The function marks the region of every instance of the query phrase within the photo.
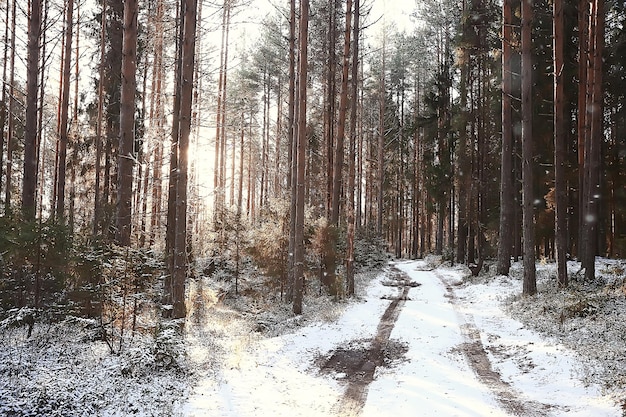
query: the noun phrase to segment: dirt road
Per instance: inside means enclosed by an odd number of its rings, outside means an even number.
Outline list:
[[[428,270],[425,263],[413,261],[393,264],[382,274],[362,286],[362,293],[346,305],[337,316],[324,321],[325,309],[332,309],[337,304],[327,304],[317,310],[319,319],[309,321],[273,337],[243,332],[231,340],[223,365],[216,377],[209,375],[201,380],[180,414],[186,416],[255,417],[269,415],[276,417],[405,417],[428,416],[445,417],[524,416],[561,417],[618,417],[608,400],[592,387],[585,386],[575,377],[576,357],[564,347],[543,339],[503,313],[498,297],[505,291],[519,291],[514,285],[499,287],[497,294],[489,285],[458,286],[463,272],[446,269]],[[227,323],[228,335],[232,335],[233,323]]]
[[[492,364],[482,342],[480,330],[475,324],[472,315],[461,312],[452,282],[436,271],[405,271],[393,266],[383,279],[383,284],[389,288],[389,294],[382,297],[391,301],[380,319],[376,334],[365,345],[361,343],[354,347],[343,347],[331,353],[321,367],[322,372],[331,370],[345,374],[346,391],[336,407],[337,416],[353,416],[374,414],[368,408],[368,393],[377,376],[393,378],[395,372],[400,380],[395,383],[402,391],[405,370],[393,368],[399,365],[407,370],[422,362],[432,361],[435,356],[448,363],[449,378],[441,382],[441,368],[430,363],[423,363],[423,372],[418,385],[429,385],[429,379],[433,379],[431,388],[445,393],[462,392],[471,387],[480,391],[486,398],[487,404],[476,404],[476,415],[482,415],[488,408],[491,415],[544,416],[554,407],[521,398],[512,386],[503,380]],[[418,392],[428,396],[422,404],[428,404],[431,397],[435,399],[431,406],[433,410],[453,409],[458,406],[462,412],[472,416],[471,404],[465,404],[463,398],[442,401],[440,396],[415,387]],[[394,328],[402,315],[415,319],[411,332]],[[387,409],[385,415],[397,415]],[[398,404],[403,400],[399,398],[393,403]],[[378,394],[374,387],[372,395]],[[429,352],[429,346],[435,350]],[[439,328],[432,328],[438,324]]]

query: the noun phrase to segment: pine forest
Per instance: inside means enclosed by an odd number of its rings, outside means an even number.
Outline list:
[[[0,352],[0,416],[164,415],[196,416],[349,416],[412,415],[430,400],[417,400],[393,411],[375,398],[386,377],[398,384],[420,360],[418,336],[427,332],[461,340],[432,357],[451,355],[469,368],[457,379],[474,378],[491,394],[495,415],[622,416],[626,409],[626,189],[626,2],[611,0],[0,0],[0,59],[3,82],[0,97]],[[573,374],[581,374],[611,406],[583,403],[585,395],[549,400],[506,373],[506,361],[518,354],[516,376],[544,368],[565,373],[531,355],[546,338],[572,351]],[[491,325],[512,321],[534,333],[513,346],[497,344]],[[439,304],[449,310],[458,336],[442,335],[448,325],[411,329],[410,325],[435,312]],[[425,415],[479,416],[487,411],[460,412],[474,397],[464,400],[436,400]],[[374,334],[352,334],[359,325],[349,317],[361,317]],[[276,358],[274,375],[257,373],[268,358]],[[294,345],[293,351],[269,347],[271,341]],[[278,363],[293,354],[300,359],[282,369]],[[317,402],[295,389],[309,385]]]

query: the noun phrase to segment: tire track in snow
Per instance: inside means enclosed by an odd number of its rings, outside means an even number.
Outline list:
[[[391,333],[404,305],[409,298],[408,294],[410,289],[419,285],[411,281],[409,275],[393,266],[384,285],[396,287],[398,291],[397,297],[389,297],[392,301],[383,314],[377,327],[376,334],[369,347],[363,360],[352,370],[353,376],[349,381],[346,390],[337,407],[337,415],[343,417],[358,416],[364,407],[369,386],[374,379],[376,368],[384,365],[385,355],[385,350],[389,342]]]
[[[492,391],[495,398],[506,411],[516,416],[544,417],[554,406],[533,401],[523,400],[511,385],[502,379],[500,374],[494,369],[481,339],[480,332],[474,321],[473,316],[460,311],[457,298],[452,285],[442,274],[434,269],[433,274],[442,282],[447,292],[446,296],[454,308],[458,317],[460,328],[465,341],[459,348],[466,358],[470,366],[480,381]]]

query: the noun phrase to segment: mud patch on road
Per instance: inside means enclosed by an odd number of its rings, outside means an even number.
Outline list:
[[[368,387],[375,378],[376,369],[380,367],[390,367],[400,362],[408,350],[408,345],[398,341],[390,340],[390,336],[404,304],[409,299],[408,294],[410,289],[421,285],[410,280],[407,274],[394,267],[387,274],[383,283],[384,285],[397,288],[396,295],[382,297],[392,301],[385,311],[378,325],[375,337],[369,340],[356,341],[331,351],[318,361],[318,365],[322,373],[333,374],[335,378],[344,380],[347,384],[346,390],[336,409],[336,414],[343,417],[358,416],[361,412],[366,400]]]
[[[333,376],[336,379],[348,382],[355,382],[362,381],[369,376],[370,372],[375,370],[376,367],[392,368],[398,364],[406,360],[405,355],[408,351],[408,344],[401,341],[390,340],[382,350],[378,351],[371,350],[371,346],[373,341],[365,339],[352,342],[344,346],[338,348],[321,357],[316,361],[321,373]]]

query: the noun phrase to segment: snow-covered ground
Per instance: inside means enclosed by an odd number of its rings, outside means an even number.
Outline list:
[[[626,327],[626,261],[598,259],[596,282],[582,283],[576,262],[570,262],[571,286],[564,290],[555,287],[554,264],[538,262],[538,295],[521,297],[521,263],[514,263],[509,276],[497,276],[487,271],[473,278],[465,266],[445,266],[434,256],[424,261],[394,261],[381,272],[358,274],[356,298],[336,301],[319,294],[314,281],[309,284],[303,316],[294,316],[278,294],[272,294],[262,277],[242,277],[239,296],[233,296],[226,281],[206,277],[189,282],[190,306],[185,342],[162,327],[157,333],[131,333],[113,354],[100,335],[100,328],[95,321],[70,317],[59,323],[36,322],[30,335],[28,326],[14,326],[17,320],[0,321],[0,416],[163,416],[194,417],[438,416],[561,416],[626,417]]]
[[[180,411],[184,416],[287,416],[291,417],[346,415],[379,416],[506,416],[513,415],[546,416],[622,416],[620,408],[598,385],[584,383],[582,362],[575,352],[562,345],[554,338],[546,338],[507,314],[504,309],[521,291],[521,280],[508,277],[497,277],[473,283],[464,283],[467,273],[463,267],[431,269],[424,261],[398,262],[395,266],[406,273],[411,281],[421,285],[409,288],[387,344],[401,347],[392,360],[376,368],[372,384],[356,382],[344,372],[321,370],[336,351],[361,351],[368,348],[375,337],[383,314],[399,293],[398,288],[387,285],[389,269],[369,282],[357,301],[349,303],[337,317],[297,324],[289,331],[269,338],[256,332],[241,333],[224,346],[224,365],[218,373],[210,372],[199,380]],[[364,391],[363,403],[346,406],[346,394],[354,389]]]

